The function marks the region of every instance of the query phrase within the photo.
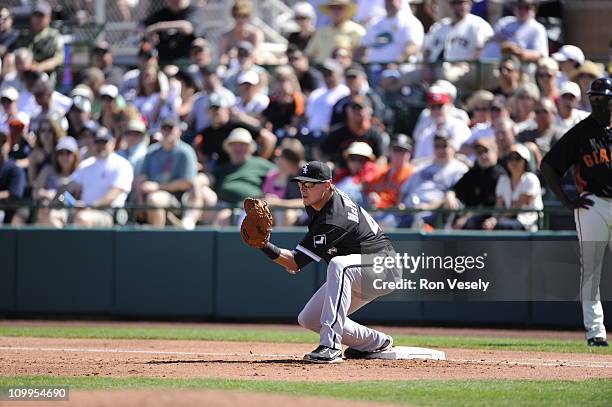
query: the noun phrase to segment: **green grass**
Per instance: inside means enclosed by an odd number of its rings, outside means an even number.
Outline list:
[[[316,396],[420,406],[438,406],[443,407],[466,406],[474,407],[535,406],[575,407],[581,405],[592,407],[609,406],[612,399],[612,382],[608,380],[560,381],[490,380],[430,380],[408,381],[365,381],[328,383],[209,379],[112,378],[96,377],[0,377],[0,387],[29,386],[70,386],[71,391],[78,389],[174,388],[185,389],[214,389],[247,391],[309,396]]]
[[[181,340],[238,341],[272,342],[277,343],[318,343],[318,336],[311,332],[305,331],[296,331],[211,328],[163,327],[131,328],[127,327],[0,327],[0,336],[24,337],[120,339],[158,339]],[[583,340],[536,339],[530,338],[502,338],[455,336],[430,336],[394,335],[396,345],[417,346],[439,348],[460,348],[550,352],[612,354],[612,348],[589,348]]]

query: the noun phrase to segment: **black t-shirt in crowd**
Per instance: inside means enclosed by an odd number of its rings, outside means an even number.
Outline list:
[[[186,35],[176,30],[158,31],[159,39],[157,46],[160,61],[165,62],[169,62],[181,58],[188,58],[191,44],[195,37],[194,33]],[[149,16],[143,21],[143,25],[148,26],[161,22],[185,20],[191,22],[195,31],[198,26],[198,21],[196,21],[196,15],[197,9],[191,5],[186,8],[173,13],[169,8],[163,8]]]
[[[300,269],[307,265],[313,260],[317,262],[323,260],[328,263],[333,257],[354,254],[372,254],[380,252],[392,246],[390,239],[384,234],[377,223],[365,210],[355,203],[342,191],[335,189],[332,196],[322,209],[318,212],[311,207],[305,207],[309,217],[308,232],[304,238],[293,251],[295,261]]]
[[[282,102],[272,97],[268,106],[262,113],[263,117],[272,124],[273,129],[273,133],[286,126],[291,125],[293,117],[303,115],[304,109],[304,102],[302,94],[295,94],[292,102],[288,103]],[[301,99],[297,101],[296,96]]]
[[[291,45],[295,45],[298,49],[303,50],[305,50],[309,42],[312,37],[312,34],[306,37],[302,37],[299,32],[293,32],[288,35],[287,40],[290,46]]]
[[[337,101],[332,110],[332,116],[330,120],[330,127],[343,123],[346,123],[346,113],[348,106],[352,99],[352,95],[348,95]],[[386,122],[388,118],[386,112],[386,107],[380,96],[370,90],[364,95],[370,102],[372,106],[372,115],[383,122]]]
[[[499,177],[506,173],[503,167],[497,164],[489,168],[483,169],[476,163],[452,188],[459,200],[463,202],[465,206],[470,207],[479,207],[477,206],[491,207],[495,206],[496,200],[496,186]]]
[[[561,176],[572,166],[574,166],[576,182],[579,192],[588,191],[599,197],[612,198],[612,130],[601,125],[590,115],[572,128],[553,146],[542,160],[548,164]]]
[[[239,128],[243,128],[249,131],[254,140],[257,141],[262,128],[254,127],[244,122],[232,120],[230,119],[226,124],[218,128],[214,128],[211,126],[204,128],[196,137],[194,143],[196,148],[202,153],[216,160],[217,165],[224,164],[229,162],[229,157],[223,149],[223,141],[228,137],[232,130]]]
[[[320,146],[321,151],[335,163],[345,167],[343,155],[344,151],[352,142],[359,141],[368,143],[372,149],[375,156],[379,157],[385,153],[385,150],[383,133],[373,126],[362,136],[355,134],[345,125],[341,125],[332,129],[329,134],[325,137]]]

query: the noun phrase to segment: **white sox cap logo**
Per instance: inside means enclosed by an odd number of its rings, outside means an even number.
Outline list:
[[[322,234],[323,235],[317,235],[313,237],[313,241],[314,247],[323,246],[326,244],[326,235]]]
[[[307,174],[308,172],[308,163],[307,163],[305,164],[304,164],[301,170],[303,174]]]

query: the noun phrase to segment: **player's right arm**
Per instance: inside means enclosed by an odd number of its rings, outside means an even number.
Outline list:
[[[580,130],[574,127],[565,134],[551,149],[542,160],[540,167],[543,176],[546,181],[548,186],[553,192],[559,201],[567,208],[571,210],[581,208],[588,209],[594,202],[585,195],[581,195],[576,200],[571,200],[564,191],[561,185],[561,179],[570,166],[577,162],[578,158],[576,155],[579,150],[579,144]]]

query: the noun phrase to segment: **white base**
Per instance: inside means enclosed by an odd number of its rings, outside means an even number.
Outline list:
[[[379,352],[366,356],[366,359],[384,359],[389,360],[414,359],[447,360],[444,352],[432,349],[416,347],[397,346],[390,349],[390,350]]]

